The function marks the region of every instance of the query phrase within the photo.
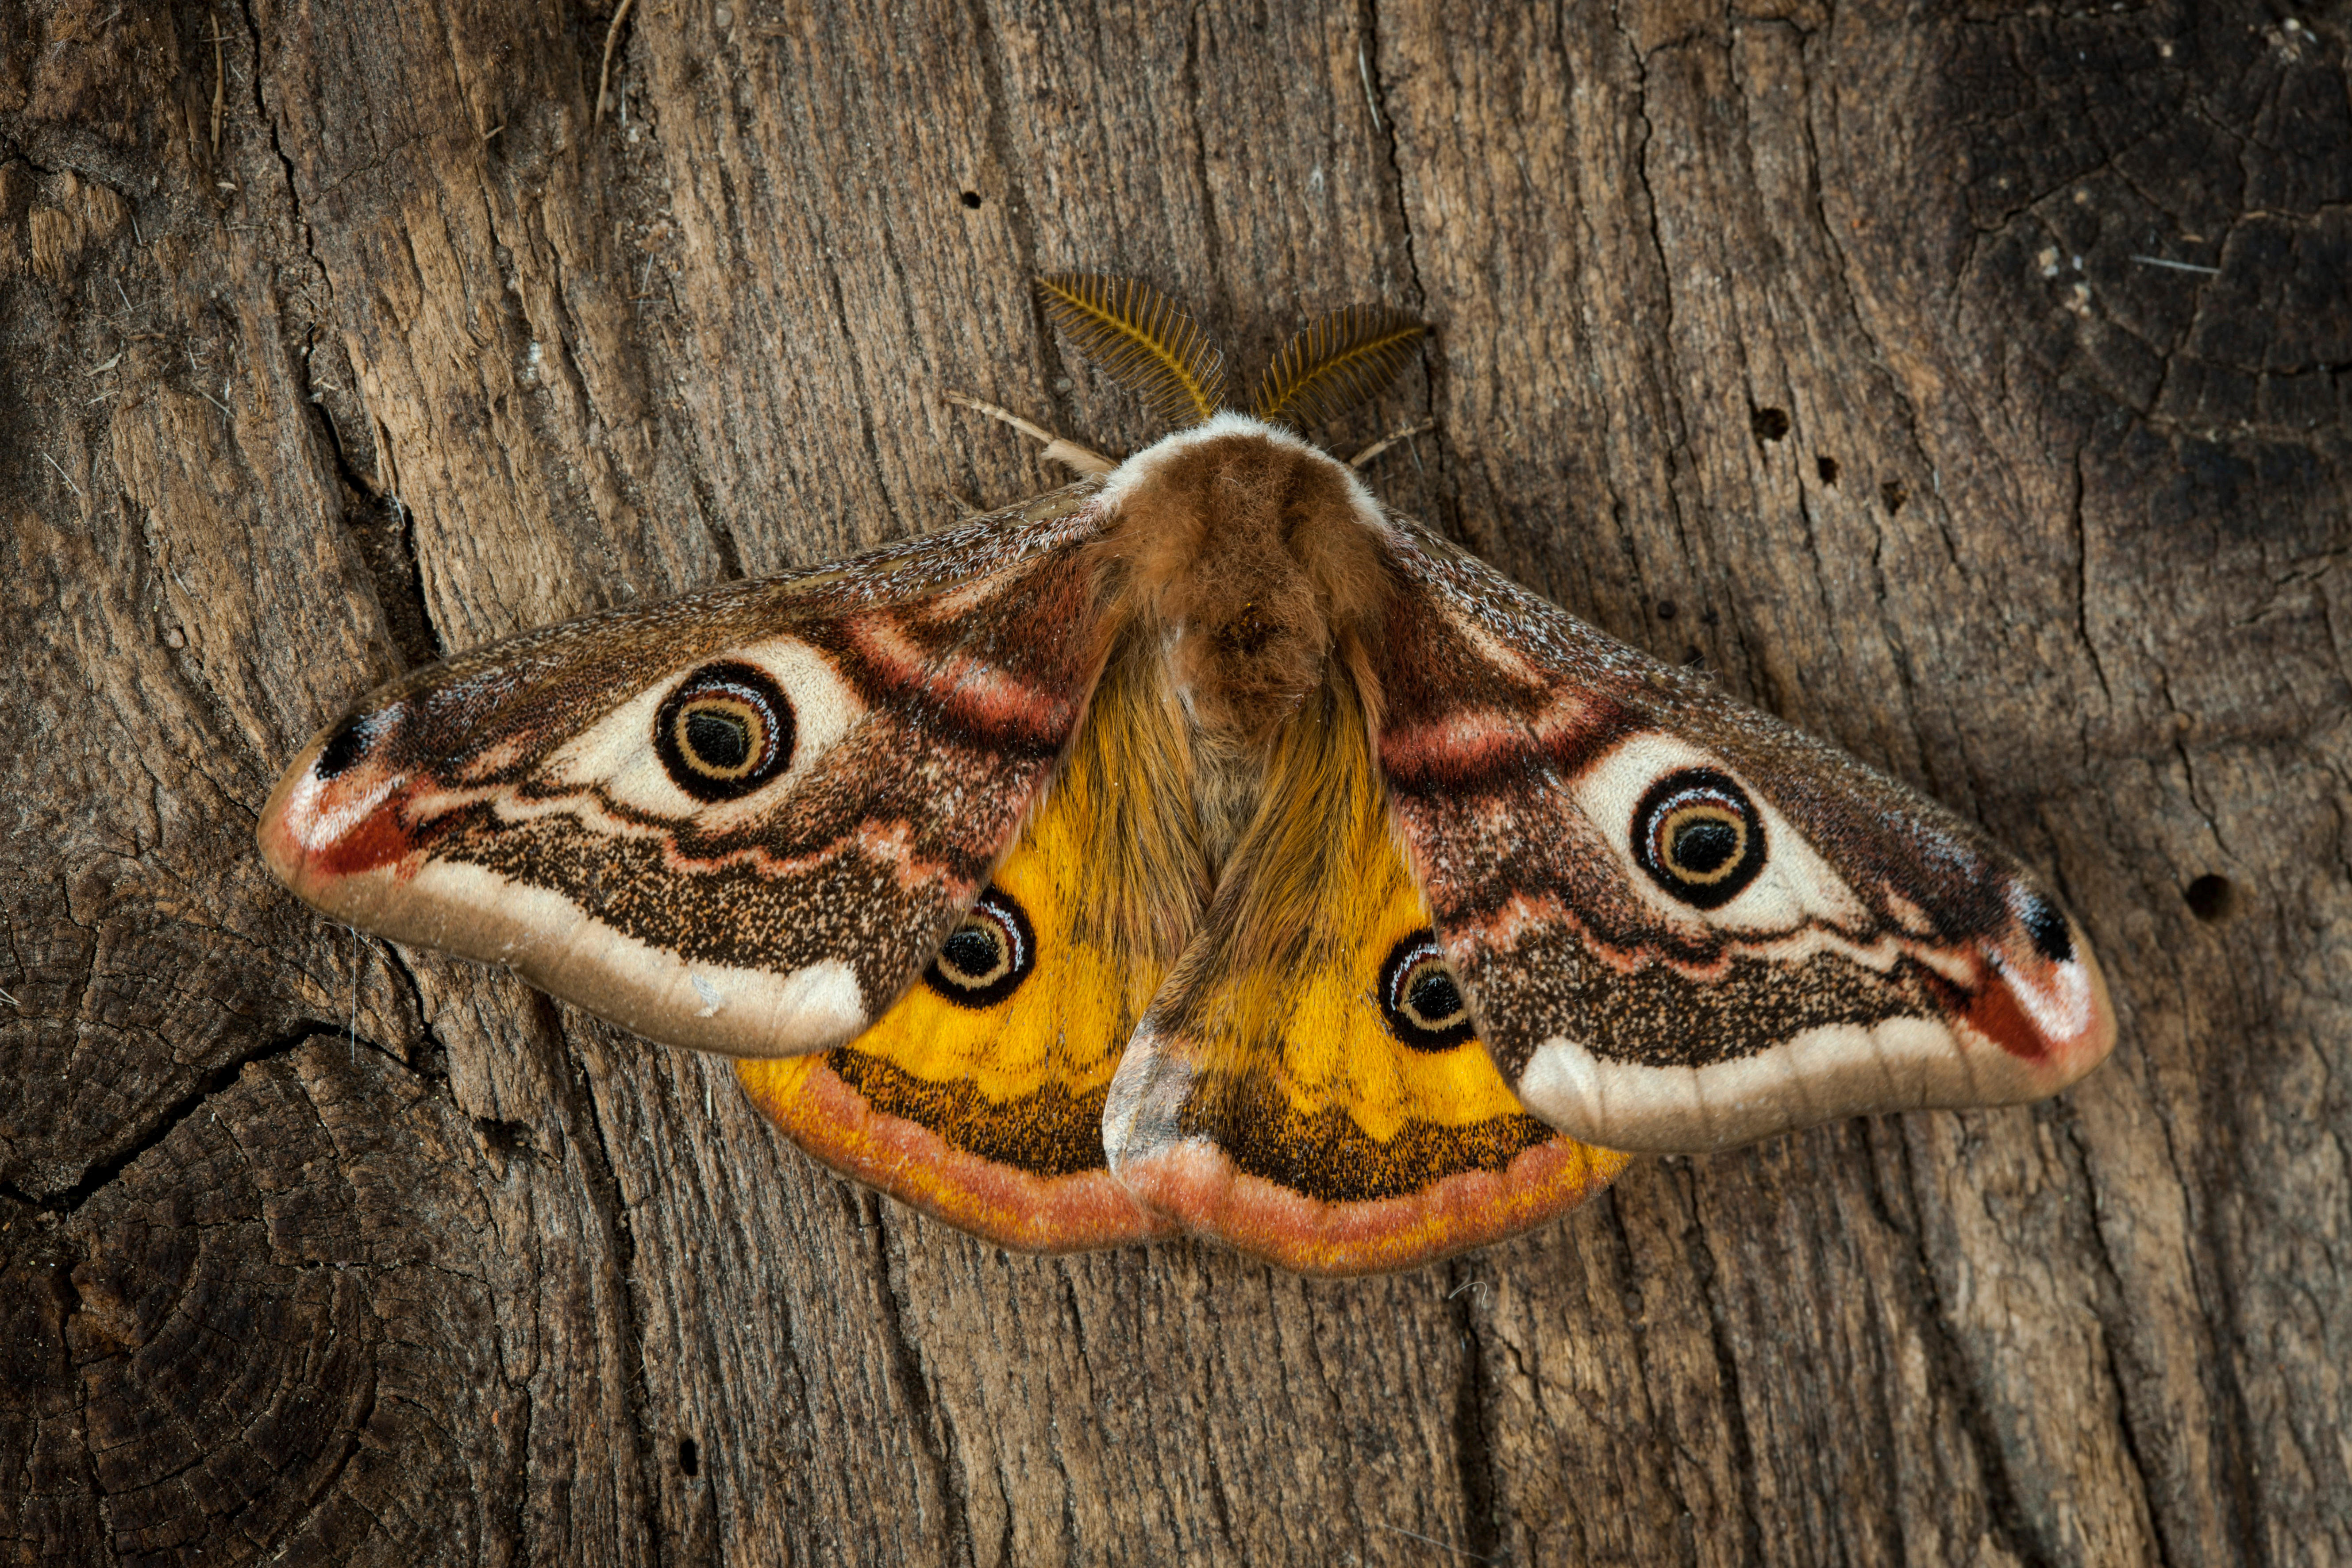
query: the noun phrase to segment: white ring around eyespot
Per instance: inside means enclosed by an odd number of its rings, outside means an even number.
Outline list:
[[[1767,798],[1718,755],[1675,735],[1650,731],[1628,737],[1590,764],[1569,786],[1577,805],[1620,858],[1629,887],[1669,924],[1695,932],[1721,930],[1765,934],[1795,930],[1811,917],[1851,931],[1872,923],[1861,900]],[[1721,906],[1704,910],[1675,899],[1658,887],[1637,857],[1634,840],[1639,805],[1657,781],[1677,772],[1701,768],[1720,772],[1738,784],[1761,822],[1767,856],[1754,880]]]
[[[737,821],[765,816],[781,794],[791,791],[867,710],[822,652],[797,638],[780,637],[721,650],[673,671],[661,681],[627,700],[552,754],[545,766],[550,783],[602,787],[617,805],[667,818],[692,818],[707,828],[721,831]],[[793,707],[793,753],[789,764],[772,779],[738,799],[708,804],[696,800],[672,782],[654,746],[653,728],[659,710],[669,695],[704,666],[720,661],[748,664],[768,675]]]

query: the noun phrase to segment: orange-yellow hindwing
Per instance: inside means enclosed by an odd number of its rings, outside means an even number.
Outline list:
[[[1395,842],[1354,694],[1334,687],[1291,720],[1277,745],[1259,812],[1234,856],[1202,929],[1154,1003],[1118,1076],[1108,1135],[1118,1176],[1147,1201],[1194,1228],[1300,1271],[1344,1273],[1403,1267],[1512,1235],[1566,1211],[1614,1177],[1625,1158],[1563,1138],[1523,1110],[1475,1036],[1465,1002],[1430,935],[1430,913]]]

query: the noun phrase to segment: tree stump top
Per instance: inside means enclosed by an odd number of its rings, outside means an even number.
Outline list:
[[[914,5],[860,19],[767,0],[658,0],[623,8],[154,7],[0,0],[0,1554],[29,1562],[2326,1563],[2352,1557],[2352,850],[2347,559],[2352,559],[2352,34],[2238,5],[2084,13],[1811,6],[1017,8]],[[279,766],[355,693],[411,666],[589,609],[830,558],[1059,484],[1029,445],[942,399],[959,386],[1114,453],[1150,437],[1149,415],[1056,346],[1026,279],[1066,268],[1143,274],[1184,299],[1251,365],[1316,310],[1376,300],[1434,324],[1420,365],[1334,443],[1433,420],[1373,469],[1375,489],[1584,618],[1852,750],[1982,823],[2060,887],[2110,967],[2125,1024],[2116,1058],[2065,1098],[2031,1109],[1851,1121],[1715,1158],[1644,1162],[1563,1226],[1433,1268],[1365,1281],[1307,1282],[1188,1241],[1056,1260],[1006,1255],[834,1179],[758,1120],[723,1063],[644,1045],[494,973],[353,935],[304,911],[260,868],[252,824]]]

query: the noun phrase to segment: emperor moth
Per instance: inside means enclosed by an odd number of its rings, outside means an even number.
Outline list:
[[[290,763],[257,831],[268,866],[308,902],[365,931],[498,963],[649,1040],[731,1054],[752,1100],[819,1160],[962,1227],[1015,1248],[1075,1250],[1190,1229],[1305,1272],[1398,1268],[1517,1232],[1575,1206],[1641,1152],[1710,1151],[1844,1115],[2031,1100],[2072,1084],[2112,1047],[2113,1006],[2081,931],[2039,879],[1956,816],[1850,758],[1587,626],[1374,498],[1355,471],[1299,435],[1385,386],[1423,331],[1395,311],[1358,307],[1317,320],[1276,358],[1244,414],[1226,409],[1223,358],[1186,310],[1139,281],[1067,274],[1039,281],[1050,314],[1100,366],[1147,394],[1177,429],[1120,463],[1056,442],[1082,479],[1021,505],[840,563],[591,616],[419,670],[364,698]]]

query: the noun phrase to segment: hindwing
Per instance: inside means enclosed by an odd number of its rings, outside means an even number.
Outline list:
[[[1361,702],[1336,679],[1287,723],[1274,750],[1258,813],[1229,862],[1203,923],[1145,1016],[1113,1084],[1106,1131],[1113,1169],[1137,1195],[1192,1228],[1298,1271],[1341,1274],[1407,1267],[1519,1232],[1570,1209],[1616,1175],[1624,1157],[1574,1142],[1527,1113],[1496,1070],[1430,933],[1430,912],[1405,870],[1368,752]]]
[[[1160,661],[1130,638],[1112,658],[1068,758],[991,883],[908,993],[865,1035],[817,1056],[738,1065],[753,1100],[807,1151],[838,1169],[989,1239],[1030,1250],[1067,1250],[1138,1239],[1167,1229],[1167,1222],[1110,1175],[1102,1142],[1104,1104],[1122,1051],[1196,923],[1208,887],[1194,820],[1190,754]]]

